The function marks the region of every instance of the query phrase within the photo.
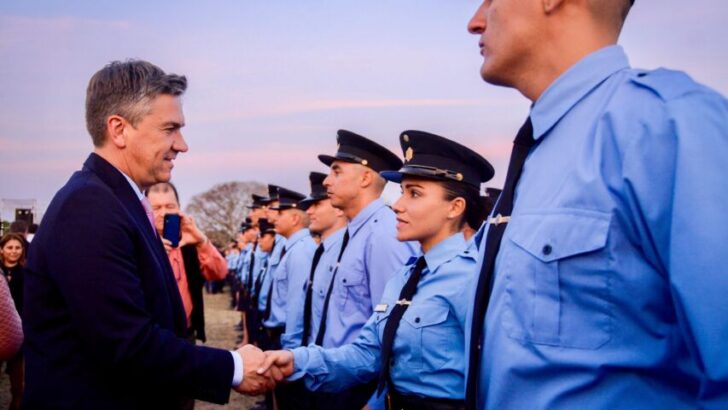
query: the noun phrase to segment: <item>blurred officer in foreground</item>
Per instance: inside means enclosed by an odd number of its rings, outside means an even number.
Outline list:
[[[614,409],[681,408],[728,408],[728,363],[724,341],[728,340],[728,270],[726,264],[728,182],[725,161],[728,156],[728,104],[723,96],[697,83],[684,73],[662,69],[651,71],[632,69],[617,40],[632,2],[628,0],[530,0],[521,1],[485,0],[468,25],[470,32],[479,36],[483,80],[518,90],[533,103],[527,121],[517,134],[504,189],[479,243],[483,258],[480,280],[473,296],[472,322],[467,325],[469,345],[468,407],[472,409],[575,408]],[[641,6],[657,8],[657,4],[647,2]]]

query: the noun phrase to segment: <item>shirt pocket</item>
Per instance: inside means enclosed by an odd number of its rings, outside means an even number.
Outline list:
[[[503,323],[510,338],[524,342],[570,348],[589,349],[599,348],[610,340],[612,331],[610,292],[609,250],[606,246],[611,218],[610,214],[601,212],[575,209],[556,209],[543,212],[518,215],[511,221],[501,250],[505,250],[499,274],[505,275],[506,291],[506,306]]]
[[[350,313],[362,310],[361,306],[366,306],[369,312],[371,312],[371,302],[369,298],[368,285],[363,267],[360,269],[354,267],[345,271],[339,271],[337,274],[337,287],[339,291],[337,295],[337,303],[344,313]]]
[[[453,316],[447,303],[434,300],[419,302],[415,299],[403,316],[395,338],[396,353],[401,354],[408,367],[415,369],[420,369],[424,367],[430,370],[435,370],[441,368],[449,361],[454,359],[454,351],[458,348],[457,343],[463,339],[462,330]]]
[[[288,291],[288,271],[281,266],[278,267],[280,268],[275,270],[273,277],[275,284],[277,295],[280,299],[278,300],[286,300]]]

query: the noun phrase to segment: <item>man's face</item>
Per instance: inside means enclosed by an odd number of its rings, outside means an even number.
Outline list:
[[[136,183],[145,188],[159,182],[166,182],[170,181],[173,162],[179,152],[186,152],[188,147],[181,133],[181,129],[184,125],[185,121],[179,97],[168,95],[160,95],[151,102],[151,111],[137,123],[136,128],[129,123],[124,129],[126,145],[123,154],[130,176]]]
[[[266,215],[267,219],[271,224],[275,224],[277,218],[279,213],[277,210],[271,209],[276,207],[279,205],[279,201],[274,201],[272,202],[271,202],[266,210]]]
[[[164,215],[169,213],[176,214],[180,211],[178,203],[172,190],[170,189],[165,192],[159,191],[152,191],[147,195],[152,208],[154,216],[156,228],[161,233],[163,229],[163,221]]]
[[[542,21],[543,9],[541,1],[531,0],[484,0],[468,24],[468,31],[473,34],[480,35],[479,45],[481,54],[484,60],[481,69],[481,75],[484,80],[492,84],[508,86],[515,86],[533,60],[534,51],[545,46],[539,25]]]
[[[271,233],[267,233],[262,235],[259,241],[259,245],[260,249],[264,252],[271,252],[273,249],[275,241],[275,234]]]
[[[291,209],[286,209],[277,211],[278,214],[274,223],[276,232],[287,238],[291,235],[294,227],[295,222],[294,217],[295,210]]]
[[[349,203],[359,195],[361,177],[364,170],[362,165],[350,163],[342,161],[334,161],[331,166],[329,174],[322,183],[326,188],[332,206],[341,209],[345,208],[347,203]]]
[[[321,234],[332,228],[337,220],[337,212],[342,212],[339,211],[331,205],[331,200],[327,199],[323,199],[310,205],[306,212],[308,214],[310,221],[309,230],[314,233]]]
[[[258,231],[257,228],[250,228],[252,229],[247,229],[244,233],[244,235],[246,242],[250,243],[255,241],[258,235]]]

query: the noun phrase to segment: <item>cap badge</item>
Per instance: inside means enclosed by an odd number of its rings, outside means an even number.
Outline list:
[[[366,166],[368,165],[368,161],[365,159],[364,158],[361,162],[362,165]]]
[[[403,134],[402,138],[404,142],[409,142],[410,140],[409,136],[407,134]]]
[[[413,151],[412,147],[408,147],[406,151],[405,152],[405,159],[407,162],[411,161],[414,155],[414,151]]]
[[[464,177],[462,173],[458,173],[455,175],[455,179],[458,181],[462,181],[464,178]]]

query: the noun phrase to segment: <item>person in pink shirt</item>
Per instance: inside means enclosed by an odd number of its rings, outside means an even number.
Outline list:
[[[23,341],[23,335],[21,321],[17,311],[6,280],[4,276],[0,274],[0,362],[8,360],[16,355],[19,351]]]
[[[189,329],[188,336],[191,341],[197,340],[206,341],[204,321],[204,312],[202,291],[205,281],[215,281],[224,279],[227,274],[227,262],[207,237],[196,225],[193,217],[181,211],[176,187],[170,183],[159,183],[149,188],[145,193],[151,205],[154,215],[156,228],[163,243],[173,270],[183,304]],[[169,240],[162,238],[164,214],[178,214],[180,218],[180,241],[178,247],[173,247]]]

